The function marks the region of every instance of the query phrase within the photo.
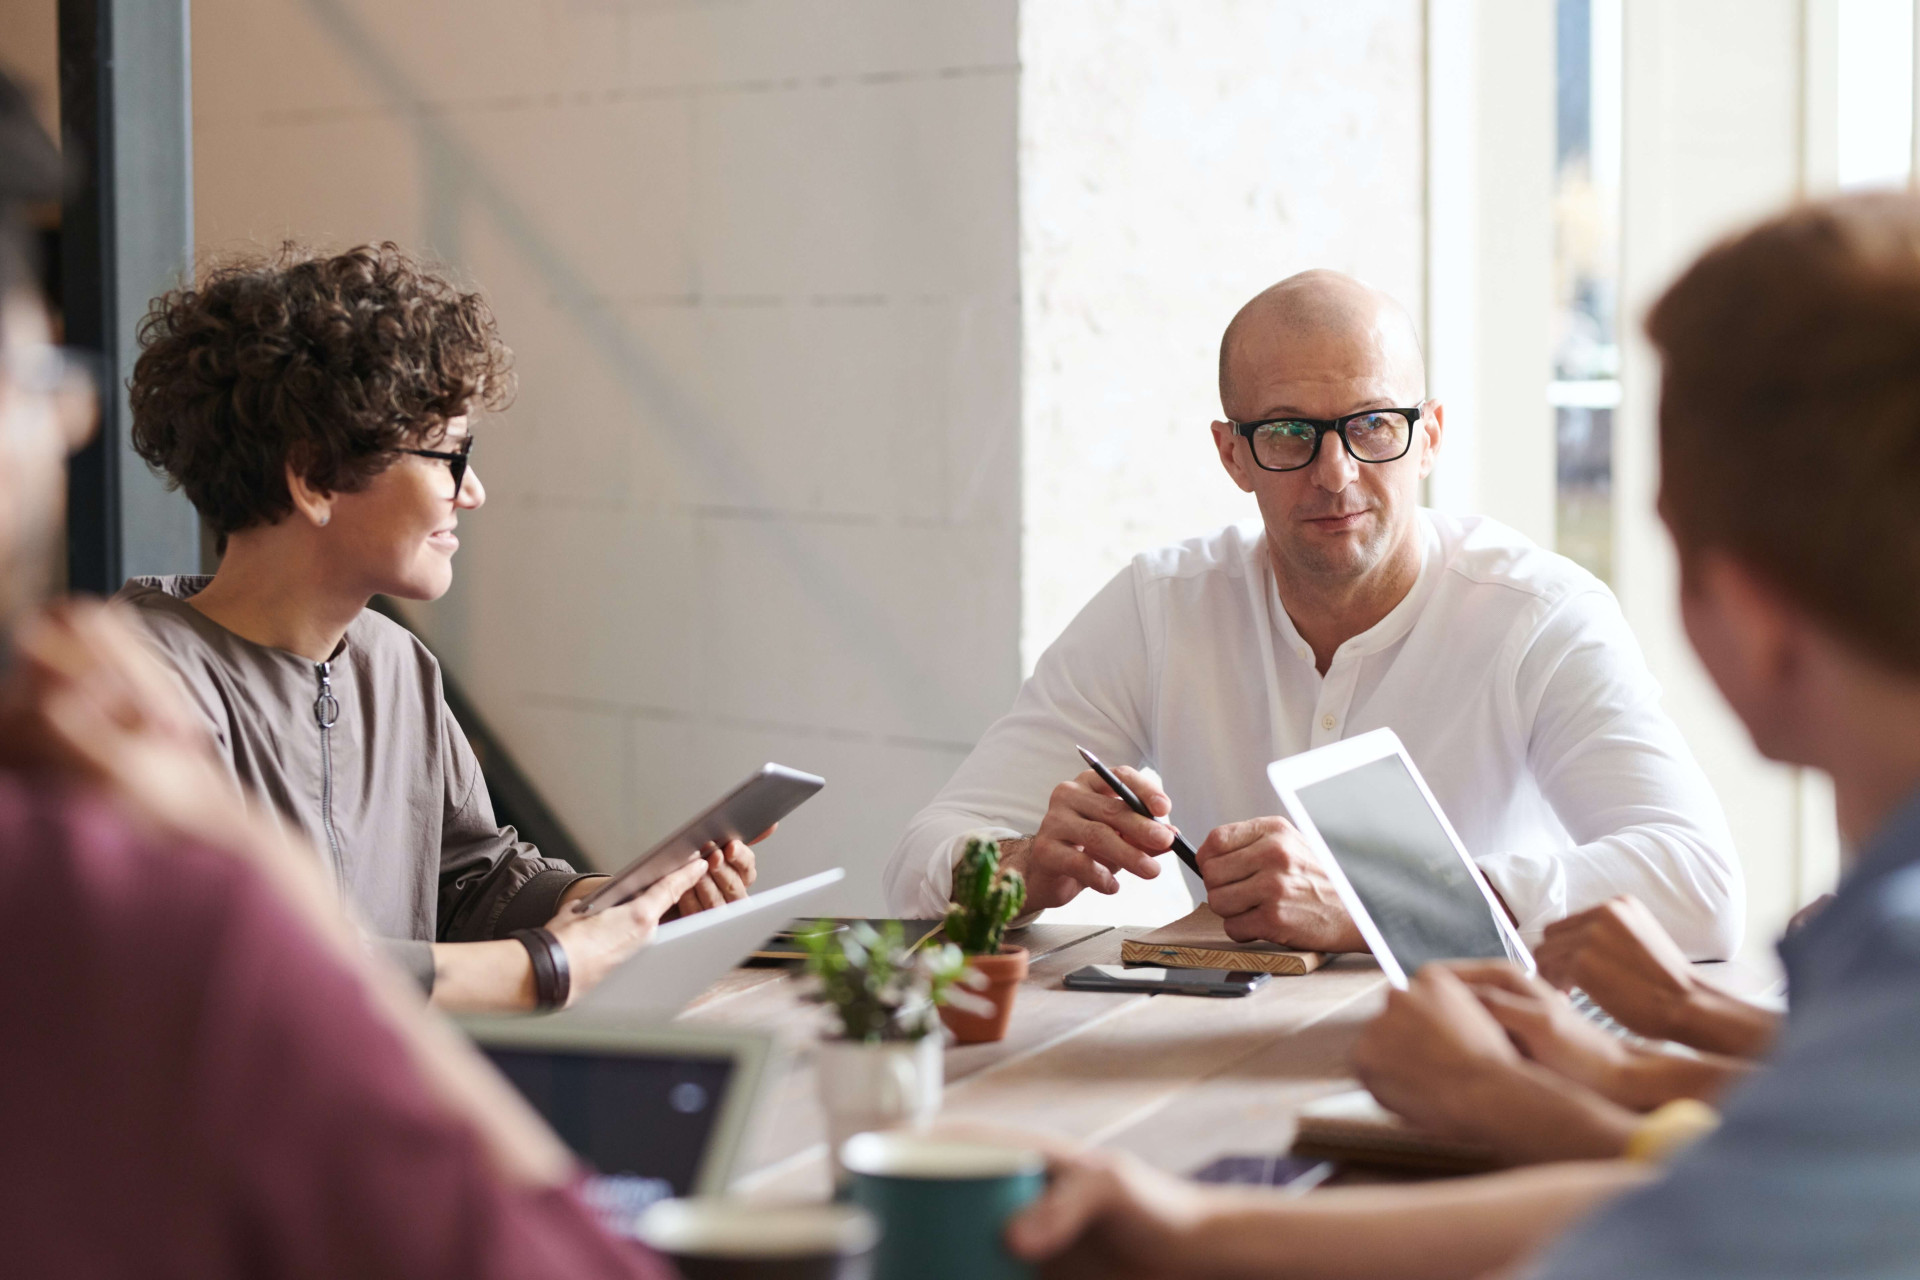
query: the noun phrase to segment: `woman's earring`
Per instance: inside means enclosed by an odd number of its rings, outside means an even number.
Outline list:
[[[330,519],[330,514],[322,514],[318,520],[318,524],[323,527],[327,525]]]

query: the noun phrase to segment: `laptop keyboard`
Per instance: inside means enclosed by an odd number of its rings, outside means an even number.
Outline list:
[[[1616,1020],[1579,988],[1573,988],[1568,993],[1569,1000],[1575,1010],[1611,1035],[1632,1042],[1639,1042],[1642,1038]]]

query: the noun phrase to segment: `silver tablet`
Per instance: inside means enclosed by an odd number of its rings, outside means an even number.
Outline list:
[[[771,828],[824,786],[823,778],[769,762],[693,819],[634,860],[586,900],[585,912],[590,915],[632,899],[652,884],[699,856],[700,850],[710,842],[723,845],[732,840],[752,840]]]

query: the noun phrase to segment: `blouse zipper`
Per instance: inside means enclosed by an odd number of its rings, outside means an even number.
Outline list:
[[[314,718],[319,729],[323,771],[321,803],[323,825],[334,867],[337,886],[344,895],[346,880],[342,855],[333,820],[330,732],[339,717],[339,706],[331,690],[329,661],[316,664],[318,695],[313,706]]]

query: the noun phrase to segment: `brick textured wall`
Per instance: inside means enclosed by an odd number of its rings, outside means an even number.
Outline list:
[[[200,0],[195,6],[197,227],[203,256],[292,238],[335,245],[384,236],[434,252],[488,292],[519,360],[520,400],[479,434],[487,507],[463,522],[456,591],[417,617],[559,810],[603,862],[627,857],[768,758],[825,774],[830,784],[765,849],[766,884],[840,862],[853,873],[843,907],[878,910],[877,870],[902,826],[1011,697],[1017,680],[1019,486],[1015,30],[1012,0],[652,0]]]

